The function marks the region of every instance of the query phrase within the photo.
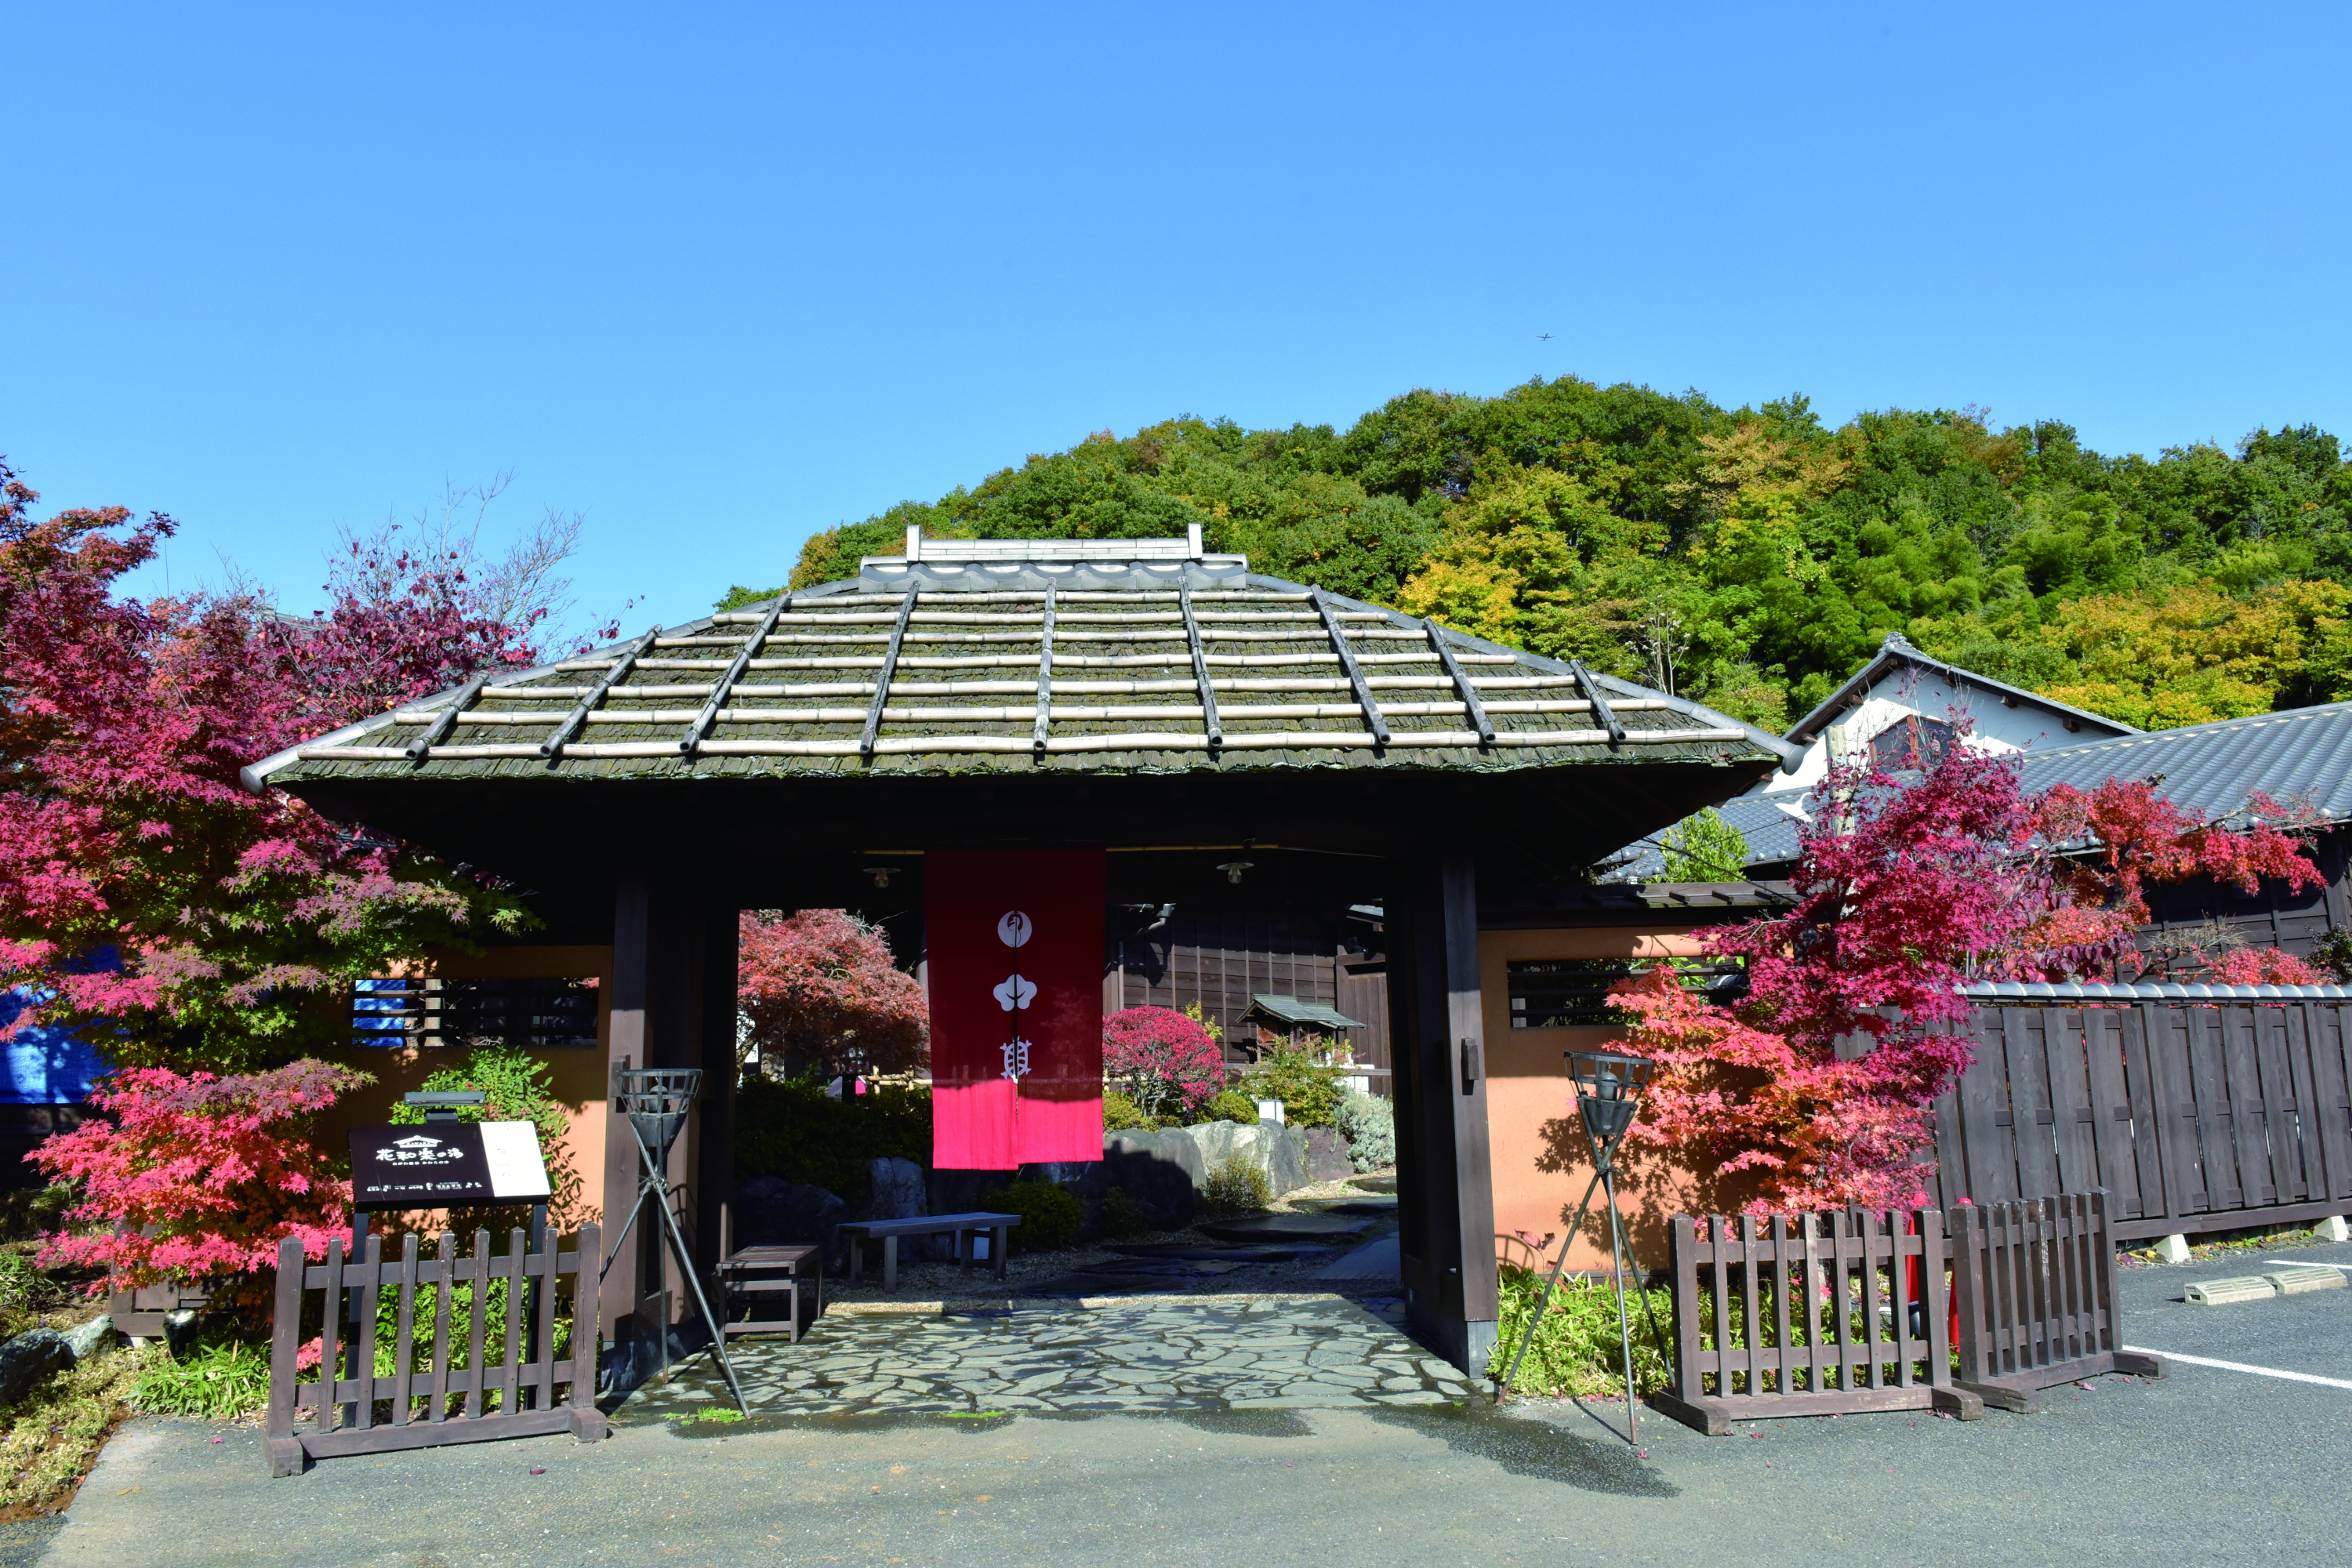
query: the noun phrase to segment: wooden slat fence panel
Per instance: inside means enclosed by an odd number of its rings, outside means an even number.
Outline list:
[[[598,1341],[593,1285],[580,1283],[583,1267],[592,1278],[602,1249],[599,1226],[583,1226],[576,1252],[562,1250],[551,1236],[547,1250],[528,1254],[522,1230],[513,1230],[499,1277],[505,1286],[503,1360],[484,1364],[492,1268],[488,1232],[477,1230],[472,1256],[457,1258],[453,1236],[444,1233],[433,1258],[420,1260],[415,1237],[405,1237],[397,1261],[384,1262],[381,1237],[370,1237],[364,1261],[347,1262],[341,1238],[331,1241],[323,1265],[306,1265],[299,1240],[281,1243],[273,1324],[267,1447],[274,1476],[299,1475],[306,1458],[366,1453],[567,1431],[585,1442],[602,1439],[607,1424],[594,1405]],[[378,1373],[377,1302],[382,1290],[396,1292],[390,1375]],[[429,1367],[416,1369],[415,1315],[420,1300],[436,1306]],[[302,1382],[299,1363],[305,1323],[316,1321],[321,1354],[315,1381]],[[467,1365],[448,1365],[460,1286],[470,1286],[465,1305]],[[555,1357],[557,1299],[568,1277],[572,1311],[569,1355]],[[522,1352],[527,1300],[535,1296],[538,1317],[530,1354]],[[344,1373],[345,1331],[358,1348],[356,1374]],[[362,1319],[347,1322],[346,1291],[361,1297]],[[389,1403],[389,1423],[376,1420],[377,1403]],[[307,1406],[311,1417],[297,1426],[297,1412]]]
[[[2108,1194],[2095,1191],[1985,1206],[1956,1205],[1948,1215],[1959,1369],[1954,1386],[2005,1409],[2028,1413],[2039,1408],[2039,1390],[2111,1371],[2160,1378],[2167,1373],[2164,1358],[2122,1350],[2116,1301],[2115,1247],[2109,1226]]]
[[[1953,1384],[1948,1331],[1948,1260],[1942,1215],[1932,1208],[1909,1212],[1851,1210],[1774,1215],[1767,1226],[1754,1216],[1673,1216],[1670,1222],[1676,1364],[1675,1391],[1654,1397],[1658,1409],[1704,1432],[1721,1436],[1738,1420],[1933,1407],[1972,1420],[1982,1414],[1982,1401]]]
[[[2312,1219],[2352,1210],[2352,1062],[2347,1062],[2347,1005],[2330,1002],[2194,1005],[2149,998],[2130,1005],[2076,1007],[1982,1005],[1973,1017],[1976,1059],[1936,1105],[1937,1197],[1948,1207],[1965,1199],[1978,1206],[2099,1188],[2109,1194],[2109,1233],[2117,1239]]]

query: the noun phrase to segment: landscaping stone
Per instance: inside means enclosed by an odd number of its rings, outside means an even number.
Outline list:
[[[928,1195],[923,1168],[913,1162],[896,1158],[877,1158],[869,1165],[870,1194],[863,1217],[873,1221],[920,1217],[927,1213]]]
[[[824,1250],[828,1272],[840,1273],[845,1261],[845,1249],[838,1236],[838,1227],[848,1216],[848,1205],[836,1194],[815,1185],[792,1184],[776,1177],[758,1177],[738,1187],[730,1201],[737,1245],[820,1245]]]
[[[1347,1179],[1353,1174],[1355,1167],[1350,1157],[1349,1142],[1335,1128],[1319,1127],[1305,1131],[1307,1146],[1306,1167],[1307,1184],[1317,1184]]]
[[[15,1404],[47,1378],[72,1364],[75,1358],[66,1335],[45,1328],[27,1331],[0,1344],[0,1405]]]
[[[103,1345],[110,1342],[113,1333],[110,1318],[101,1315],[87,1321],[68,1331],[66,1336],[68,1345],[76,1363],[85,1360]]]
[[[1179,1230],[1192,1222],[1206,1182],[1206,1168],[1199,1143],[1185,1135],[1185,1129],[1159,1131],[1123,1131],[1106,1133],[1101,1176],[1104,1186],[1123,1191],[1142,1208],[1150,1224],[1156,1229]]]

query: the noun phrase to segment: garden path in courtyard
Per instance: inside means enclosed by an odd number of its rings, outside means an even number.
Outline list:
[[[795,1345],[778,1336],[737,1340],[729,1352],[756,1420],[874,1413],[971,1415],[1021,1411],[1092,1414],[1440,1405],[1470,1397],[1468,1381],[1365,1306],[1335,1295],[1257,1297],[1191,1297],[1023,1303],[985,1310],[870,1311],[828,1310]],[[733,1406],[711,1357],[703,1352],[630,1394],[612,1413],[618,1426],[691,1418]]]

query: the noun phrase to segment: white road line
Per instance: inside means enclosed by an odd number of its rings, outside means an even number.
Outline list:
[[[2145,1347],[2123,1346],[2125,1350],[2139,1353],[2162,1355],[2168,1360],[2189,1364],[2348,1390],[2352,1390],[2352,1380],[2338,1379],[2217,1359],[2200,1357],[2170,1351],[2158,1351]]]
[[[2304,1260],[2285,1259],[2282,1258],[2273,1261],[2282,1264],[2297,1267],[2332,1268],[2347,1272],[2352,1272],[2352,1264],[2327,1262],[2311,1262]]]

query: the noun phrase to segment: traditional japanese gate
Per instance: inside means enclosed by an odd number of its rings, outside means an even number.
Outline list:
[[[411,704],[254,765],[246,777],[533,889],[548,942],[612,942],[609,1047],[614,1068],[703,1067],[706,1092],[673,1160],[700,1203],[689,1226],[702,1255],[716,1255],[718,1204],[730,1176],[737,910],[749,907],[866,906],[931,850],[1104,848],[1112,905],[1247,879],[1290,904],[1379,903],[1385,911],[1405,1284],[1415,1331],[1463,1367],[1482,1366],[1496,1315],[1477,947],[1480,901],[1573,876],[1603,854],[1798,758],[1793,747],[1698,705],[1248,570],[1189,541],[928,542],[910,533],[908,557],[867,558],[859,576]],[[679,1284],[648,1249],[616,1263],[604,1288],[604,1321],[625,1333],[671,1321]],[[635,1146],[607,1137],[606,1206],[635,1192]]]

